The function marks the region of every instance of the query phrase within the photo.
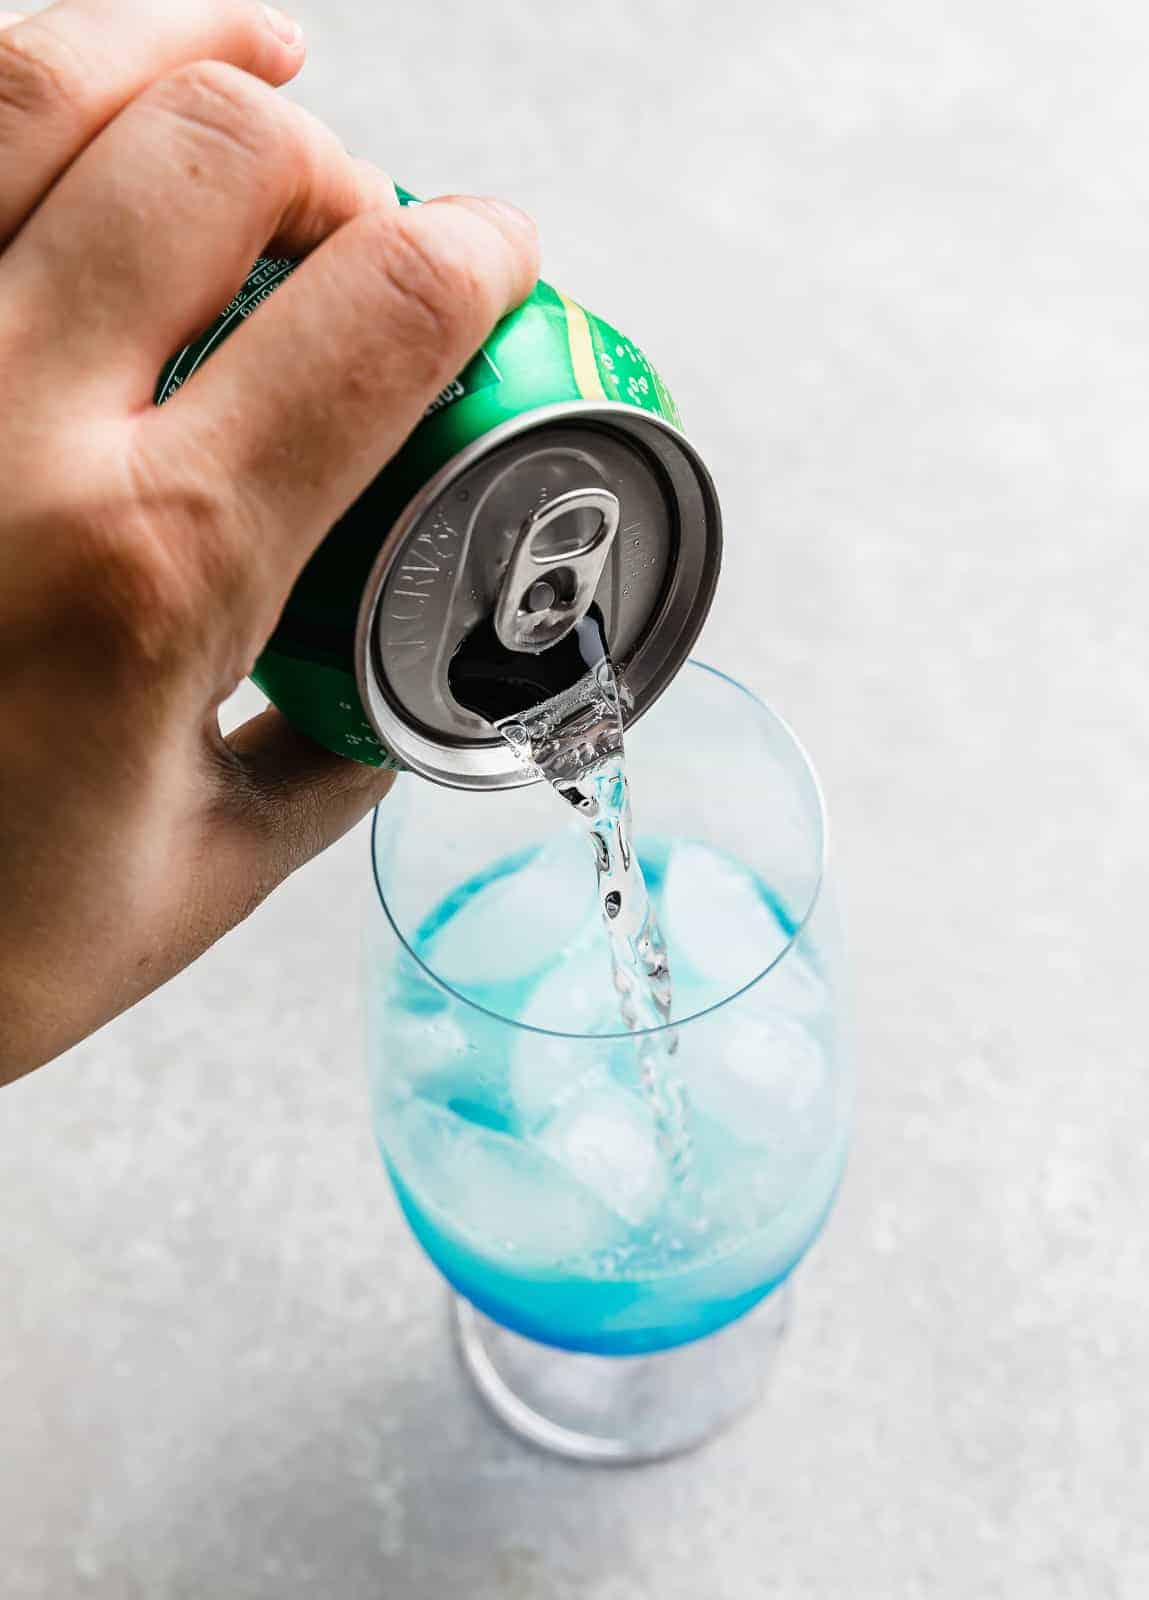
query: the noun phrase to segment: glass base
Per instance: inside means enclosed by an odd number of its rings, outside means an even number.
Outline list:
[[[554,1454],[586,1462],[625,1464],[657,1460],[692,1450],[728,1426],[758,1401],[772,1372],[779,1344],[790,1322],[791,1290],[788,1280],[742,1318],[710,1336],[687,1345],[650,1355],[611,1357],[568,1352],[524,1338],[488,1318],[461,1297],[454,1296],[455,1323],[463,1361],[477,1389],[499,1420],[517,1435]]]

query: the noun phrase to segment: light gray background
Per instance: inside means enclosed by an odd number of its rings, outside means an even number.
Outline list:
[[[852,934],[863,1080],[855,1159],[835,1220],[801,1276],[797,1329],[773,1396],[754,1418],[698,1458],[632,1473],[596,1473],[541,1459],[502,1436],[464,1389],[444,1342],[442,1291],[401,1227],[372,1149],[359,1053],[355,951],[367,856],[362,833],[308,871],[186,977],[70,1057],[0,1097],[2,1327],[0,1331],[0,1589],[13,1599],[755,1600],[759,1597],[1142,1597],[1149,1589],[1145,998],[1146,559],[1149,241],[1145,191],[1149,14],[1142,5],[905,0],[871,4],[503,0],[380,5],[308,0],[313,62],[296,93],[413,187],[505,191],[541,219],[549,275],[638,337],[665,369],[726,500],[730,558],[705,653],[771,696],[806,737],[826,777]]]

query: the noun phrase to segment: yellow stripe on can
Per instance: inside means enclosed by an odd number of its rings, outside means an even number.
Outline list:
[[[567,336],[576,386],[584,399],[594,401],[607,399],[596,360],[589,323],[584,309],[560,291],[556,291],[565,309]]]

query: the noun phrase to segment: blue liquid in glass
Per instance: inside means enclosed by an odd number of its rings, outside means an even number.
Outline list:
[[[704,1016],[694,1016],[722,994],[676,942],[663,899],[675,852],[669,844],[643,842],[638,853],[669,942],[679,1028],[674,1070],[680,1074],[693,1162],[690,1205],[675,1189],[637,1073],[633,1040],[620,1031],[597,907],[591,902],[586,923],[558,945],[540,937],[537,963],[503,978],[489,955],[508,937],[502,891],[530,869],[536,852],[519,852],[458,887],[421,923],[411,947],[437,973],[452,924],[488,951],[480,978],[461,983],[449,969],[442,975],[473,1003],[454,997],[402,950],[391,975],[383,1025],[394,1037],[377,1089],[377,1133],[398,1199],[418,1240],[447,1280],[482,1311],[521,1334],[561,1348],[618,1356],[660,1350],[703,1337],[748,1311],[786,1277],[812,1243],[831,1208],[845,1162],[846,1114],[833,1056],[831,1004],[813,955],[796,944],[754,990]],[[733,862],[755,900],[754,915],[773,920],[781,952],[795,929],[777,899]],[[532,1031],[542,1027],[594,1037]]]

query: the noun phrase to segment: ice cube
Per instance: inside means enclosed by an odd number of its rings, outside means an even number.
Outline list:
[[[780,1013],[739,1014],[735,1009],[692,1023],[680,1031],[676,1067],[693,1106],[738,1141],[779,1150],[789,1146],[808,1146],[812,1124],[830,1113],[828,1065],[817,1037],[799,1021]]]
[[[409,1082],[416,1088],[421,1080],[438,1076],[445,1070],[464,1068],[472,1045],[459,1019],[448,1012],[435,1015],[414,1014],[397,1008],[382,1021],[376,1035],[378,1052],[384,1072]]]
[[[392,1104],[408,1097],[412,1092],[433,1092],[443,1082],[465,1081],[474,1064],[473,1048],[460,1022],[445,1009],[438,1013],[412,1011],[400,1005],[388,1006],[378,1005],[368,1035],[368,1066],[373,1106],[377,1119],[385,1119]]]
[[[788,937],[751,874],[727,856],[698,843],[681,843],[671,849],[662,897],[662,931],[667,941],[673,975],[676,962],[686,962],[717,987],[709,1004],[736,991],[764,970],[786,945]]]
[[[711,1189],[706,1196],[718,1236],[714,1259],[703,1267],[694,1288],[698,1295],[719,1300],[739,1295],[779,1279],[804,1255],[831,1206],[845,1164],[845,1129],[837,1128],[822,1148],[804,1157],[768,1161],[757,1174],[739,1181],[733,1173],[727,1183]]]
[[[520,1015],[520,1020],[531,1027],[576,1034],[614,1033],[624,1031],[614,984],[610,952],[605,930],[596,915],[581,938],[564,959],[551,966],[534,987]]]
[[[825,979],[815,963],[807,934],[802,934],[763,981],[771,1004],[784,1014],[811,1022],[828,1013],[830,1008],[830,993]]]
[[[544,1151],[512,1136],[471,1122],[442,1106],[415,1097],[397,1110],[385,1132],[385,1150],[399,1177],[435,1224],[463,1237],[473,1248],[524,1267],[555,1267],[617,1244],[624,1231],[620,1217]]]
[[[523,1128],[534,1131],[555,1114],[568,1100],[595,1083],[605,1083],[609,1077],[609,1062],[619,1042],[560,1035],[597,1035],[622,1033],[624,1025],[619,1012],[606,937],[597,921],[569,957],[553,966],[539,981],[518,1018],[524,1026],[517,1033],[511,1055],[509,1093]]]
[[[433,935],[424,954],[428,965],[447,982],[463,990],[481,984],[512,982],[533,974],[570,945],[596,911],[595,876],[590,849],[582,830],[568,828],[537,850],[519,870],[495,878],[462,904],[457,912]]]
[[[637,1226],[650,1218],[664,1199],[667,1181],[666,1168],[658,1147],[656,1131],[651,1111],[638,1096],[613,1085],[603,1085],[579,1094],[545,1125],[536,1138],[536,1143],[627,1222]]]

